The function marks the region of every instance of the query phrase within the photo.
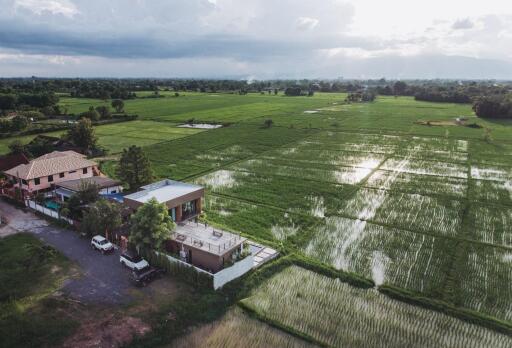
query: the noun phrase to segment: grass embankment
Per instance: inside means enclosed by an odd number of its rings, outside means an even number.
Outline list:
[[[70,264],[63,256],[54,249],[43,244],[34,237],[28,234],[17,234],[0,239],[0,347],[52,347],[60,343],[78,324],[62,315],[60,311],[66,303],[48,296],[58,288],[68,272]]]

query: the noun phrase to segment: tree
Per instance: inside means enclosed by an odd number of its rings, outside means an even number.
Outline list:
[[[152,198],[139,208],[135,214],[133,215],[131,220],[132,224],[129,236],[129,242],[139,250],[159,249],[164,241],[170,238],[171,233],[176,226],[169,216],[168,210],[165,204],[161,204],[154,198]]]
[[[123,112],[124,107],[124,103],[123,100],[119,99],[113,99],[111,103],[112,107],[115,108],[116,112],[119,113]]]
[[[80,225],[81,232],[90,236],[94,234],[100,234],[106,236],[113,231],[113,230],[121,225],[121,217],[120,210],[117,204],[108,201],[104,199],[101,199],[88,207],[86,211],[83,215],[82,221]]]
[[[89,204],[95,202],[100,198],[99,193],[100,188],[95,183],[88,181],[81,181],[79,186],[79,190],[76,194],[82,204]]]
[[[11,154],[16,154],[25,153],[26,151],[25,147],[21,141],[19,140],[13,140],[8,146]]]
[[[150,182],[152,178],[151,164],[142,148],[133,145],[127,149],[124,149],[116,170],[117,176],[123,181],[128,184],[130,189],[135,189]]]
[[[397,95],[404,95],[407,87],[407,85],[405,82],[401,81],[396,81],[393,87],[394,94]]]
[[[92,121],[98,121],[100,118],[100,114],[93,108],[95,107],[90,106],[88,111],[81,113],[80,116],[82,118],[86,118],[91,120]]]
[[[96,146],[97,139],[90,119],[85,118],[77,122],[75,126],[69,129],[66,136],[72,143],[81,148],[85,150],[90,150],[95,148]]]
[[[266,128],[271,128],[273,124],[273,120],[271,119],[266,119],[264,122],[263,127]]]
[[[112,116],[110,109],[108,106],[99,106],[95,108],[97,109],[96,110],[99,115],[101,119],[110,119]]]
[[[11,123],[11,130],[14,131],[19,131],[24,129],[27,128],[27,127],[29,123],[28,119],[25,116],[19,115],[12,118]]]
[[[83,210],[84,206],[91,204],[95,202],[99,199],[99,187],[93,183],[84,181],[80,184],[79,191],[74,194],[66,201],[61,210],[61,214],[75,220],[81,220],[83,215]]]

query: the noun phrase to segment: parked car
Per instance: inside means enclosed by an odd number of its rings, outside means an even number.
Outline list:
[[[127,252],[121,254],[120,258],[120,262],[122,265],[127,267],[133,270],[135,270],[139,271],[149,266],[149,263],[138,255]]]
[[[114,250],[114,248],[113,244],[108,241],[107,239],[102,236],[98,235],[97,235],[92,238],[91,243],[91,247],[96,250],[98,250],[104,253],[110,252]]]
[[[162,269],[151,267],[147,267],[139,271],[134,270],[132,273],[132,280],[135,285],[144,287],[145,286],[152,281],[161,277],[164,272]]]

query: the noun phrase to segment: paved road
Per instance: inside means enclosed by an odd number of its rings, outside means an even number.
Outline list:
[[[54,247],[80,266],[83,276],[67,280],[62,290],[72,297],[83,302],[94,303],[117,304],[129,302],[131,298],[129,292],[133,287],[129,280],[130,272],[119,264],[119,251],[105,255],[90,248],[90,241],[81,237],[74,231],[58,228],[49,224],[32,213],[17,209],[0,200],[0,215],[7,217],[9,224],[0,229],[0,237],[11,234],[25,231],[33,234],[46,243]]]

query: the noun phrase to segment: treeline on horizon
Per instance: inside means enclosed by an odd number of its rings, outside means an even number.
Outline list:
[[[126,100],[136,98],[139,91],[155,91],[150,95],[145,95],[146,99],[162,97],[159,92],[164,91],[184,92],[189,91],[208,93],[236,93],[240,94],[255,93],[277,94],[282,90],[286,96],[312,95],[316,92],[333,93],[337,92],[391,96],[410,96],[421,101],[459,103],[472,103],[477,116],[486,118],[512,118],[512,82],[508,81],[482,80],[476,81],[436,80],[388,80],[384,79],[362,80],[312,80],[308,79],[296,80],[272,80],[252,81],[246,80],[184,79],[106,79],[40,78],[0,78],[0,108],[5,116],[8,111],[19,110],[42,111],[46,114],[53,112],[57,114],[61,112],[58,108],[58,95],[63,94],[79,98],[92,98],[105,100],[114,99]]]

